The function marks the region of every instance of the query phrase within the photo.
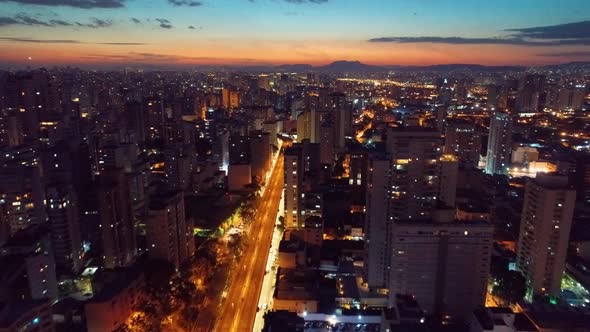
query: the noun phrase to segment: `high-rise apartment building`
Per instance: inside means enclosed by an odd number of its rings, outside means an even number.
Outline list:
[[[112,268],[126,266],[132,261],[136,254],[136,249],[135,226],[133,222],[128,184],[125,174],[121,171],[112,171],[101,176],[100,183],[98,190],[98,201],[100,220],[99,231],[101,235],[101,241],[100,246],[105,268]]]
[[[386,149],[392,160],[392,167],[388,182],[391,198],[389,216],[390,220],[405,220],[428,219],[431,211],[436,205],[437,200],[439,199],[440,173],[443,139],[439,132],[425,128],[396,128],[389,130],[387,134]]]
[[[320,163],[325,164],[331,166],[334,161],[334,125],[330,122],[326,122],[321,124],[320,129]]]
[[[191,222],[185,218],[184,199],[182,192],[178,192],[170,195],[153,199],[151,204],[148,218],[146,222],[147,252],[150,258],[166,260],[172,264],[178,269],[181,265],[190,259],[194,253],[194,240]]]
[[[585,205],[590,206],[590,153],[584,152],[579,152],[576,156],[575,172],[572,177],[573,183],[576,189],[576,200],[581,203]]]
[[[165,163],[165,180],[168,190],[184,190],[189,189],[193,167],[195,160],[194,148],[192,146],[179,144],[173,144],[168,146],[164,149]]]
[[[491,224],[476,222],[462,223],[448,220],[435,221],[421,222],[400,221],[395,223],[391,240],[391,254],[389,286],[390,303],[394,302],[395,294],[412,294],[427,313],[441,317],[465,319],[470,318],[475,308],[484,305],[485,300],[493,241],[493,228]]]
[[[498,112],[496,112],[491,115],[488,143],[487,156],[485,171],[488,174],[506,174],[510,161],[512,138],[512,119],[509,114]]]
[[[258,131],[251,133],[250,138],[251,169],[252,176],[260,183],[263,181],[267,170],[270,168],[271,154],[271,150],[270,133]]]
[[[446,207],[451,208],[455,208],[458,176],[458,166],[459,164],[457,158],[453,155],[444,154],[440,159],[440,172],[439,191],[439,195],[438,200]]]
[[[221,92],[222,98],[221,97],[222,102],[222,106],[227,109],[239,107],[239,93],[236,91],[231,89],[225,88]]]
[[[4,150],[0,158],[0,220],[9,227],[12,234],[31,225],[38,225],[44,223],[46,219],[45,202],[45,194],[43,189],[42,172],[42,167],[37,149],[31,146],[23,146],[18,148]]]
[[[250,139],[248,136],[240,135],[231,135],[229,138],[229,164],[249,164],[251,160],[250,147]]]
[[[47,209],[47,215],[49,223],[53,251],[58,269],[62,272],[79,272],[82,266],[83,251],[81,240],[78,201],[72,186],[64,185],[51,185],[46,189]]]
[[[297,117],[297,141],[301,142],[306,139],[313,143],[318,143],[320,140],[320,114],[317,110],[313,109],[310,111],[306,111],[301,114]]]
[[[474,123],[465,121],[456,121],[447,122],[445,130],[445,140],[444,153],[456,155],[460,164],[469,167],[475,167],[478,165],[481,148],[481,138]]]
[[[304,220],[302,220],[301,211],[301,200],[303,177],[305,169],[304,164],[302,146],[297,144],[286,149],[284,155],[284,199],[285,221],[285,227],[288,229],[296,229],[303,225]]]
[[[352,127],[352,113],[351,108],[347,106],[346,99],[346,95],[343,93],[332,93],[327,96],[328,106],[332,109],[334,122],[334,147],[337,149],[343,149],[345,146],[346,136],[351,135]]]
[[[0,298],[4,301],[9,300],[48,299],[55,301],[58,297],[58,290],[56,270],[56,262],[52,250],[52,239],[45,226],[32,226],[14,233],[0,251],[0,280],[4,281],[0,285]]]
[[[369,156],[368,166],[368,170],[365,223],[364,231],[365,235],[364,268],[364,279],[370,288],[376,289],[388,287],[390,256],[391,251],[389,239],[391,235],[393,222],[391,222],[389,216],[390,195],[389,182],[386,180],[390,178],[393,166],[393,160],[387,155],[376,154]]]
[[[411,221],[430,220],[434,210],[441,201],[446,205],[454,205],[457,176],[457,160],[452,156],[442,154],[442,135],[435,130],[423,128],[389,129],[386,146],[387,153],[376,152],[369,155],[368,162],[365,225],[365,258],[364,277],[369,287],[373,289],[385,288],[389,286],[392,236],[396,221]]]
[[[305,192],[304,187],[306,183],[305,177],[311,178],[315,175],[319,173],[320,167],[319,159],[320,149],[320,145],[311,143],[307,139],[301,143],[297,143],[286,149],[284,155],[284,197],[285,219],[285,227],[289,229],[298,229],[304,227],[303,204]]]
[[[534,179],[527,180],[523,210],[521,216],[520,231],[517,248],[517,269],[523,273],[529,288],[529,295],[544,295],[559,296],[562,278],[564,270],[569,238],[573,215],[576,193],[568,184],[567,177],[550,174],[539,175]]]
[[[564,88],[559,90],[558,99],[558,105],[559,109],[564,110],[579,110],[582,106],[584,102],[584,98],[585,94],[583,88]]]

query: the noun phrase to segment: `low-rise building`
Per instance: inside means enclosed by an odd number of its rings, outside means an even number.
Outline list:
[[[47,300],[31,300],[29,301],[20,301],[16,302],[0,303],[0,332],[51,332],[55,331],[55,327],[52,318],[51,303]]]
[[[496,308],[482,308],[475,309],[470,325],[470,332],[537,332],[539,331],[531,321],[522,313],[515,313],[509,308],[500,307]]]
[[[273,300],[273,310],[284,310],[294,312],[301,314],[306,313],[313,313],[318,311],[319,296],[319,292],[317,280],[317,275],[291,269],[279,269],[277,276],[277,283],[275,293]]]
[[[141,300],[144,283],[144,277],[139,267],[135,266],[119,270],[106,272],[102,279],[102,289],[90,300],[85,305],[86,326],[88,332],[97,332],[112,331],[122,326],[133,312],[134,308]]]
[[[540,332],[552,332],[573,331],[577,332],[588,331],[590,326],[590,310],[581,308],[574,308],[568,305],[557,305],[545,303],[536,303],[532,304],[524,304],[520,306],[524,314],[535,326]]]
[[[264,326],[262,332],[304,332],[304,319],[296,314],[297,313],[281,310],[277,311],[273,311],[266,313],[264,319],[265,319]]]

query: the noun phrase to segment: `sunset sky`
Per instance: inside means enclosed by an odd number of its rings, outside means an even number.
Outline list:
[[[303,63],[319,65],[338,60],[354,60],[377,65],[418,65],[452,63],[475,63],[493,65],[516,64],[542,64],[575,61],[590,61],[590,0],[502,0],[490,1],[468,0],[144,0],[0,0],[0,67],[62,65],[79,65],[90,67],[137,65],[187,66],[202,64],[263,65]]]

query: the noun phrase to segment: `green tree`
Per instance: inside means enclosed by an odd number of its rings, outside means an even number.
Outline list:
[[[520,272],[516,271],[511,271],[507,270],[501,273],[500,273],[496,280],[497,285],[493,288],[493,294],[512,304],[516,303],[522,300],[526,294],[527,287],[525,278]]]

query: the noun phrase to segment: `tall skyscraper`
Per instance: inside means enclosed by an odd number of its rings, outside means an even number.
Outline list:
[[[448,155],[446,154],[440,157],[440,172],[439,191],[439,195],[438,200],[446,207],[455,208],[458,176],[458,162],[457,158],[453,155]]]
[[[487,160],[485,170],[487,174],[506,174],[509,165],[512,147],[511,146],[512,141],[511,137],[512,133],[512,119],[510,115],[505,113],[496,112],[491,115],[488,143]]]
[[[308,139],[312,143],[319,143],[320,139],[320,114],[315,108],[310,111],[306,111],[300,114],[297,118],[297,141],[301,143],[304,139]]]
[[[286,149],[284,155],[284,196],[285,218],[285,227],[288,229],[298,229],[304,227],[303,204],[305,192],[304,189],[304,178],[306,174],[312,175],[317,173],[320,169],[319,156],[319,144],[311,144],[309,140],[305,140],[301,143],[297,143]]]
[[[265,175],[270,166],[271,154],[271,150],[270,133],[257,131],[250,134],[250,140],[251,166],[252,175],[260,184],[264,179]]]
[[[573,182],[577,192],[576,199],[579,202],[588,206],[590,206],[590,153],[584,152],[579,152],[576,156],[576,160],[575,171],[573,175]]]
[[[222,101],[222,106],[227,109],[239,107],[239,93],[236,91],[232,89],[224,88],[221,93],[222,97],[221,99]]]
[[[498,85],[489,85],[488,88],[487,100],[487,104],[486,104],[489,109],[494,110],[500,108],[505,108],[507,100],[507,90],[505,87]]]
[[[168,190],[186,190],[190,186],[192,171],[195,159],[194,152],[194,147],[188,145],[176,144],[168,145],[164,150],[165,160],[165,179]]]
[[[559,109],[564,110],[579,110],[582,106],[584,102],[584,90],[581,88],[563,88],[559,90],[558,99],[558,105]]]
[[[376,154],[369,156],[368,169],[366,208],[364,233],[365,232],[364,270],[363,272],[365,281],[371,289],[387,288],[389,281],[389,270],[391,247],[390,239],[393,224],[389,219],[390,192],[389,179],[393,170],[393,163],[390,157],[386,155]]]
[[[60,272],[79,272],[82,266],[82,261],[83,253],[81,240],[79,214],[78,201],[72,186],[66,185],[51,185],[46,189],[47,209],[47,214],[49,222],[53,252],[55,256],[55,261]]]
[[[535,113],[539,111],[539,107],[543,98],[540,97],[544,94],[545,82],[545,76],[543,75],[530,74],[523,77],[519,82],[519,92],[516,101],[516,110],[520,113]]]
[[[100,221],[99,230],[101,234],[101,241],[100,246],[104,262],[105,268],[114,268],[128,265],[136,255],[136,249],[135,226],[133,222],[128,184],[125,174],[121,171],[113,171],[106,174],[101,174],[100,185],[98,192],[99,209]]]
[[[309,139],[311,135],[311,125],[310,112],[303,112],[297,116],[297,141],[299,142],[303,140],[304,139]]]
[[[0,146],[4,146],[15,147],[24,143],[24,139],[22,125],[19,118],[15,115],[7,114],[0,114]]]
[[[523,210],[521,216],[520,232],[517,249],[517,269],[523,273],[529,288],[529,295],[543,295],[560,296],[561,279],[563,275],[575,202],[576,193],[568,184],[568,179],[563,176],[547,174],[539,175],[534,179],[528,179],[526,186]]]
[[[364,278],[371,289],[388,288],[390,278],[392,236],[396,221],[431,221],[431,216],[439,201],[443,201],[445,205],[454,204],[457,175],[457,167],[456,158],[442,155],[442,135],[435,130],[423,128],[389,129],[387,140],[387,153],[376,152],[369,155],[366,197],[365,232],[365,257]]]
[[[285,220],[285,227],[288,229],[296,229],[303,226],[303,221],[301,215],[301,199],[303,178],[303,174],[305,169],[304,164],[302,146],[297,144],[286,149],[284,155],[284,198]]]
[[[44,223],[46,219],[46,214],[44,201],[45,197],[42,178],[42,169],[38,151],[34,148],[30,146],[21,146],[21,147],[8,150],[4,150],[0,158],[0,219],[2,219],[4,224],[9,225],[12,234],[31,225],[36,225]]]
[[[334,114],[334,143],[336,149],[343,149],[345,146],[345,139],[347,135],[351,135],[352,127],[352,113],[351,108],[347,107],[346,100],[346,95],[342,93],[333,93],[329,95],[330,101],[330,106],[333,110]]]
[[[331,166],[334,160],[334,125],[330,122],[324,122],[320,127],[320,163],[325,164]]]
[[[146,137],[146,128],[145,115],[143,105],[139,102],[133,101],[135,102],[130,102],[125,105],[125,113],[127,125],[127,128],[133,132],[138,143],[141,144],[145,143]]]
[[[250,147],[250,139],[248,136],[240,135],[231,135],[229,138],[229,164],[249,164],[251,160]]]
[[[192,246],[190,241],[194,241],[192,225],[187,225],[187,220],[185,216],[184,203],[184,198],[182,192],[178,192],[166,196],[158,197],[152,200],[146,226],[147,248],[149,257],[153,259],[160,259],[168,261],[178,269],[184,263],[194,254],[194,243]]]
[[[389,216],[391,220],[405,220],[428,219],[431,211],[436,205],[437,200],[439,199],[440,173],[443,139],[439,132],[425,128],[395,128],[388,131],[387,136],[386,149],[392,160],[392,167],[388,182],[390,187],[391,199]]]
[[[445,140],[444,153],[456,155],[460,164],[470,167],[474,167],[478,165],[481,148],[481,138],[474,123],[465,121],[456,121],[447,122],[445,133]]]

